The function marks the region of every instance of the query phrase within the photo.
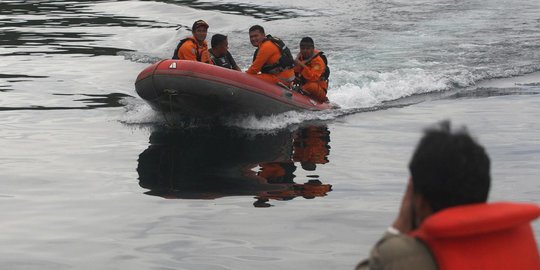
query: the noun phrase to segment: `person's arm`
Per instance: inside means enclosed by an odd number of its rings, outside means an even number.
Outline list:
[[[325,70],[325,65],[323,60],[319,57],[315,57],[311,62],[309,66],[306,66],[304,63],[300,62],[301,66],[303,66],[303,68],[301,72],[302,77],[309,81],[318,81],[324,72]]]
[[[294,70],[295,73],[300,73],[305,66],[305,65],[301,59],[301,53],[298,53],[295,59],[295,63]]]
[[[257,56],[251,65],[246,72],[246,73],[251,74],[258,74],[261,70],[264,65],[268,62],[270,58],[274,53],[279,52],[279,50],[272,42],[269,41],[261,43]]]
[[[403,196],[398,216],[390,228],[388,228],[384,235],[376,244],[373,248],[368,259],[361,262],[356,266],[356,270],[404,270],[408,269],[423,270],[437,270],[437,266],[435,260],[426,246],[416,239],[406,234],[412,230],[412,213],[411,202],[413,189],[411,179],[409,179],[406,190]]]
[[[393,223],[391,228],[393,228],[401,233],[406,234],[413,230],[412,226],[413,222],[412,203],[412,196],[413,190],[412,183],[412,179],[409,178],[407,186],[404,194],[402,199],[400,209],[398,215]]]
[[[356,266],[356,270],[408,270],[412,269],[419,270],[438,270],[435,260],[426,246],[416,239],[405,234],[396,234],[387,231],[384,235],[373,248],[368,259],[361,262]]]
[[[214,63],[210,55],[207,43],[204,41],[202,45],[199,45],[199,47],[201,58],[201,62],[209,64],[214,65]]]
[[[242,71],[241,69],[237,64],[232,55],[228,50],[227,52],[227,56],[229,59],[230,63],[233,68],[234,69],[241,72]]]
[[[178,58],[181,60],[186,60],[197,61],[197,56],[196,58],[197,51],[197,47],[195,43],[191,40],[186,40],[179,49],[178,52]]]

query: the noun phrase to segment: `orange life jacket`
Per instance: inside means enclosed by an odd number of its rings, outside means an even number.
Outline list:
[[[539,253],[530,222],[540,216],[540,207],[533,204],[524,204],[499,202],[499,203],[474,204],[449,208],[433,214],[423,221],[419,229],[410,234],[418,238],[426,244],[434,256],[440,270],[474,270],[485,269],[508,270],[540,270],[540,258]]]
[[[313,81],[316,82],[321,81],[325,81],[327,87],[330,73],[330,70],[328,66],[328,61],[326,57],[323,52],[315,49],[313,54],[310,58],[306,59],[302,56],[298,59],[301,61],[305,61],[304,64],[308,67],[307,70],[301,66],[295,66],[295,71],[297,78],[302,85],[309,81]],[[314,67],[319,66],[316,68]]]
[[[199,43],[194,37],[188,37],[181,40],[178,44],[173,54],[172,59],[191,60],[206,63],[213,64],[208,51],[208,46],[206,42],[207,41],[203,41],[201,46]],[[182,46],[187,42],[188,42],[192,45],[188,46]]]
[[[250,67],[246,71],[246,73],[254,75],[271,83],[279,83],[288,86],[294,81],[294,72],[292,68],[294,65],[294,60],[289,50],[281,40],[278,45],[274,41],[278,40],[268,35],[266,39],[260,44],[254,54],[253,61]],[[282,45],[286,48],[284,49],[281,45]],[[261,72],[261,74],[257,73]]]
[[[263,73],[276,74],[288,69],[293,69],[295,63],[294,58],[291,53],[289,49],[281,39],[270,36],[272,35],[267,35],[265,39],[261,43],[261,44],[265,42],[270,41],[278,48],[279,52],[279,57],[271,63],[264,63],[260,70]],[[253,58],[254,63],[257,58],[261,47],[260,45],[254,53]]]

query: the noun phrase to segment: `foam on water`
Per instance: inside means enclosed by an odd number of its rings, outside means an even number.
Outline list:
[[[340,71],[333,73],[336,83],[331,84],[331,91],[329,91],[329,99],[345,109],[356,109],[376,106],[381,104],[386,101],[394,100],[415,94],[444,90],[449,88],[448,81],[444,79],[441,75],[431,73],[422,69],[404,69],[381,73],[373,72],[358,72]]]
[[[333,119],[343,113],[339,110],[335,110],[333,111],[303,112],[292,111],[281,114],[262,117],[249,116],[245,117],[236,117],[224,119],[224,124],[228,126],[236,127],[253,130],[268,131],[282,129],[298,124],[309,121],[323,121]]]
[[[165,120],[162,114],[154,110],[147,104],[143,100],[135,98],[126,98],[122,101],[125,105],[126,110],[125,113],[119,116],[119,121],[128,125],[135,124],[162,124]]]
[[[338,116],[343,114],[342,110],[325,111],[315,112],[300,112],[292,111],[281,114],[262,117],[248,116],[237,116],[225,117],[220,119],[204,120],[200,120],[185,118],[178,115],[154,111],[148,104],[139,99],[130,98],[126,98],[122,101],[125,105],[126,110],[124,114],[120,115],[118,121],[127,125],[147,125],[168,126],[172,128],[196,128],[211,125],[221,125],[266,133],[282,129],[308,121],[319,120],[323,121],[333,119]]]

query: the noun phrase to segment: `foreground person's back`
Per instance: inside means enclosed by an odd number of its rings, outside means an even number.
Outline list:
[[[466,269],[531,270],[540,270],[540,258],[539,253],[530,222],[540,216],[540,207],[533,204],[505,203],[499,202],[497,203],[475,204],[448,208],[428,217],[422,224],[419,229],[410,234],[426,244],[433,255],[440,270]]]

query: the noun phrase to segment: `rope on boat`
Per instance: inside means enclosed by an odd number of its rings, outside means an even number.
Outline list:
[[[173,89],[165,89],[164,92],[169,98],[169,113],[173,113],[172,101],[172,97],[178,95],[178,91]],[[169,119],[167,117],[165,110],[162,110],[163,116],[167,125],[173,127],[176,125],[172,122],[174,121],[169,121]]]

